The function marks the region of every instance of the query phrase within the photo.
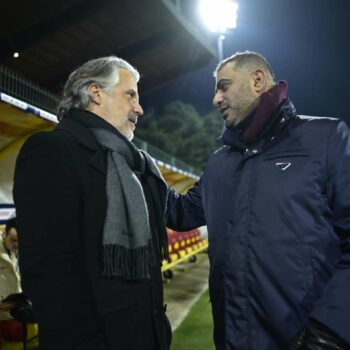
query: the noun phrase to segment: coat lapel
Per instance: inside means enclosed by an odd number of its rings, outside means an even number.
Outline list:
[[[56,130],[66,132],[73,136],[76,142],[81,146],[87,149],[91,152],[91,156],[89,161],[89,165],[100,172],[106,175],[106,164],[105,153],[101,147],[97,142],[95,138],[89,129],[69,117],[62,120],[57,127]]]
[[[106,174],[106,166],[107,168],[106,159],[106,153],[101,150],[98,150],[98,151],[94,153],[90,159],[89,164],[91,166],[97,170],[104,174]]]

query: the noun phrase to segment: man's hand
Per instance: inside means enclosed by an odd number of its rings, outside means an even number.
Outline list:
[[[350,346],[348,345],[341,339],[329,329],[325,326],[314,320],[310,320],[309,324],[302,330],[294,340],[290,346],[288,350],[350,350]]]

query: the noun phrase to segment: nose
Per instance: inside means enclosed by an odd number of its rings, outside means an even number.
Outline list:
[[[217,107],[222,103],[224,99],[222,93],[219,91],[217,91],[214,96],[213,100],[213,104],[216,108]]]
[[[142,116],[144,113],[142,106],[141,107],[140,103],[137,102],[134,107],[134,111],[138,116]]]

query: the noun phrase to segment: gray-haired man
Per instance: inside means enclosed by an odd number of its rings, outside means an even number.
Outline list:
[[[20,264],[24,291],[31,297],[39,324],[41,350],[134,349],[163,350],[169,348],[170,330],[164,311],[161,273],[160,268],[162,259],[167,256],[167,240],[163,217],[167,188],[159,172],[150,157],[133,146],[131,142],[138,119],[144,113],[139,103],[138,86],[139,74],[128,62],[116,57],[104,57],[87,62],[69,76],[59,108],[60,123],[53,132],[41,132],[29,138],[23,147],[17,160],[14,188],[14,198],[17,209],[21,259]]]

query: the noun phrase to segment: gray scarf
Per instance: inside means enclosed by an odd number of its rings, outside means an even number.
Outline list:
[[[139,179],[135,174],[135,170],[137,166],[133,152],[140,154],[138,150],[133,144],[112,132],[102,129],[92,129],[92,133],[96,138],[99,144],[107,148],[107,174],[106,179],[107,209],[103,231],[103,268],[102,275],[109,277],[117,276],[128,279],[149,279],[153,255],[152,250],[152,241],[148,210],[142,186]]]

